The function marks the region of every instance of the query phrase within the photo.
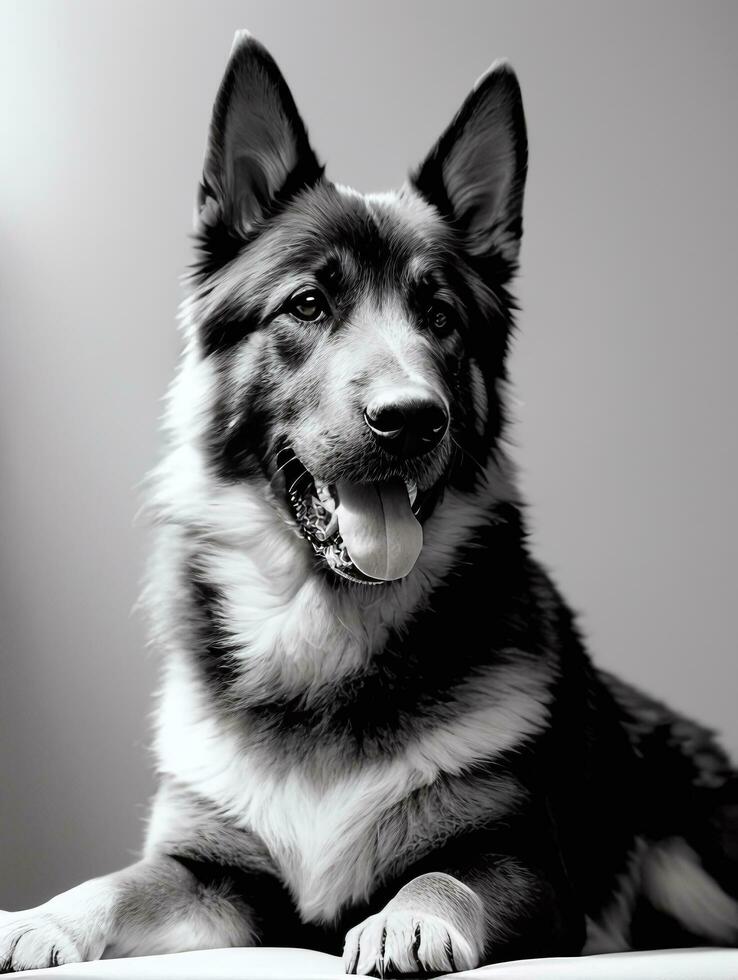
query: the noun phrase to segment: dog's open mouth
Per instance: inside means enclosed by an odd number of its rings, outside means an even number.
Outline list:
[[[324,484],[314,478],[290,448],[278,453],[277,462],[284,477],[288,500],[300,531],[320,557],[339,575],[354,582],[377,585],[405,577],[413,568],[420,554],[423,542],[423,530],[419,518],[424,495],[419,493],[415,484],[396,479],[375,483],[357,483],[342,479],[334,484]]]

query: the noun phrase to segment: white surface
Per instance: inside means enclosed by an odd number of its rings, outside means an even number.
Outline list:
[[[341,958],[309,950],[284,948],[257,948],[229,949],[183,953],[159,956],[104,960],[16,974],[20,977],[54,977],[58,980],[130,980],[245,980],[324,980],[345,976]],[[576,958],[552,958],[504,963],[452,975],[467,978],[488,977],[494,980],[625,980],[709,980],[738,980],[738,950],[714,949],[695,949],[609,954]]]

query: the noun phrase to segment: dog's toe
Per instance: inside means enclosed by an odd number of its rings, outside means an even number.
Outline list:
[[[436,972],[445,972],[472,969],[479,963],[479,953],[452,924],[437,916],[406,910],[397,910],[371,916],[347,934],[344,950],[344,966],[348,974],[356,973],[380,977],[388,977]]]
[[[24,970],[41,969],[80,961],[84,958],[82,952],[68,932],[49,915],[37,913],[0,913],[0,973],[12,973]]]

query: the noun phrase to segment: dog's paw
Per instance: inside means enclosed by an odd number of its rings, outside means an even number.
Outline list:
[[[438,916],[411,910],[402,909],[393,911],[387,910],[371,916],[349,931],[346,937],[343,956],[346,973],[366,974],[379,977],[390,977],[405,974],[452,972],[472,969],[479,964],[481,952],[474,941],[464,936],[453,924]]]
[[[79,962],[87,958],[85,951],[67,928],[52,915],[39,909],[22,912],[0,912],[0,973],[12,973],[24,970],[47,968],[68,963]]]

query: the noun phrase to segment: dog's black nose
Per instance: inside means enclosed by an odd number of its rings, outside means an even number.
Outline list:
[[[429,452],[439,444],[446,432],[449,421],[448,413],[442,402],[432,397],[415,397],[403,399],[397,397],[387,401],[377,400],[368,405],[364,413],[364,418],[376,441],[390,454],[406,458],[417,457]]]

